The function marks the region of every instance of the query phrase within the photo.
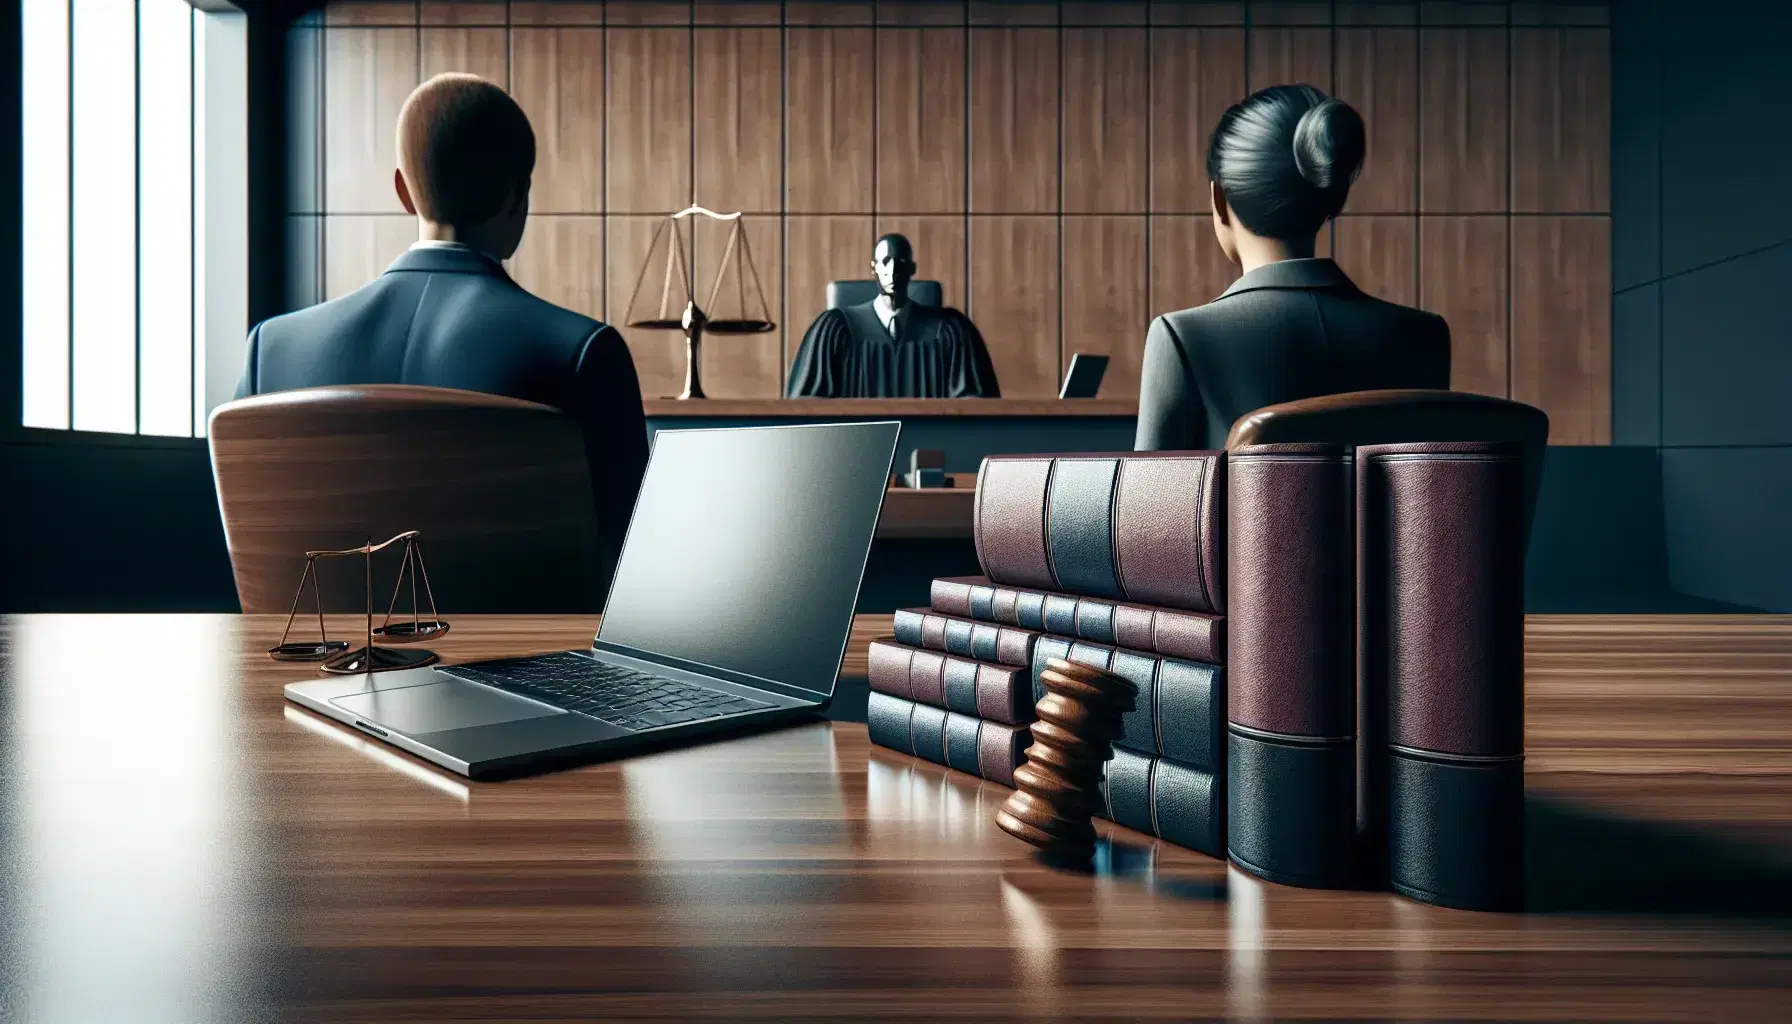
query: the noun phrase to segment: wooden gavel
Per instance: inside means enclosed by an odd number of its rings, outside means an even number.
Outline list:
[[[1030,727],[1035,742],[1025,751],[1027,761],[1015,770],[1016,791],[996,812],[995,821],[1004,831],[1048,853],[1086,858],[1094,853],[1096,837],[1091,819],[1106,804],[1102,794],[1105,762],[1113,756],[1113,743],[1122,733],[1122,716],[1133,707],[1134,687],[1128,680],[1103,670],[1058,659],[1050,659],[1040,677],[1047,693],[1036,705],[1037,721]]]

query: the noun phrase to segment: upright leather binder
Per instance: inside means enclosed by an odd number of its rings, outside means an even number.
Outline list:
[[[985,576],[937,578],[931,586],[931,608],[938,613],[1013,626],[1210,664],[1223,664],[1225,651],[1225,617],[1211,613],[1195,612],[995,584]]]
[[[1025,761],[1024,749],[1031,743],[1031,734],[1025,726],[1012,726],[978,719],[875,691],[868,697],[867,724],[870,742],[1013,787],[1015,768]]]
[[[1368,446],[1359,449],[1364,719],[1366,829],[1386,827],[1388,881],[1396,892],[1426,902],[1465,909],[1508,910],[1521,906],[1523,887],[1523,626],[1524,544],[1522,451],[1517,444],[1462,442]]]
[[[984,662],[912,647],[888,639],[873,640],[868,649],[868,685],[872,691],[945,708],[963,715],[1013,725],[1023,725],[1035,720],[1033,688],[1030,669]]]
[[[1216,857],[1225,857],[1225,810],[1224,787],[1216,774],[1168,760],[1117,749],[1105,768],[1102,791],[1104,806],[1100,814],[1113,822]]]
[[[995,583],[1210,613],[1223,612],[1223,562],[1224,452],[1156,452],[1103,454],[990,456],[979,472],[974,518],[974,536],[984,573]]]
[[[1343,887],[1353,883],[1355,828],[1355,595],[1352,467],[1346,448],[1331,444],[1268,444],[1235,449],[1228,459],[1228,786],[1227,842],[1231,859],[1244,869],[1274,882],[1310,887]]]

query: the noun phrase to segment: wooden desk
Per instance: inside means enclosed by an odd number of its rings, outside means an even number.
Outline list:
[[[283,703],[279,685],[304,672],[261,655],[280,629],[275,618],[26,616],[0,622],[5,938],[0,980],[9,1020],[653,1020],[1028,1019],[1075,1014],[1114,1020],[1269,1017],[1752,1021],[1783,1018],[1792,990],[1792,927],[1750,914],[1786,909],[1792,842],[1792,619],[1532,619],[1528,723],[1533,897],[1549,912],[1507,917],[1438,910],[1379,893],[1315,892],[1259,883],[1207,858],[1113,828],[1124,867],[1095,878],[1049,871],[989,822],[1004,789],[868,746],[863,725],[830,722],[520,781],[471,785]],[[450,660],[558,649],[587,642],[592,622],[570,619],[462,619],[437,647]],[[863,673],[865,640],[889,628],[883,617],[860,622],[847,672]]]
[[[924,488],[892,487],[888,489],[876,533],[878,538],[969,538],[973,537],[974,503],[977,473],[955,473],[949,475],[955,485],[949,488]]]

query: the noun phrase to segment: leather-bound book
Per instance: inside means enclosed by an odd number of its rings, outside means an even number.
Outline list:
[[[1509,910],[1520,908],[1523,890],[1523,601],[1524,577],[1523,460],[1517,444],[1462,442],[1366,446],[1358,450],[1362,548],[1363,676],[1366,828],[1379,827],[1385,809],[1388,881],[1395,891],[1421,901],[1464,909]]]
[[[1225,455],[1219,452],[1152,452],[1066,455],[1007,455],[986,457],[980,470],[975,501],[974,536],[981,566],[989,579],[1009,586],[1218,614],[1223,612],[1223,527]]]
[[[1025,761],[1024,749],[1030,744],[1031,734],[1025,726],[1006,725],[958,714],[947,710],[874,691],[868,695],[867,724],[870,741],[875,744],[1013,787],[1015,769]]]
[[[894,615],[893,631],[896,642],[904,645],[952,654],[981,661],[1026,668],[1033,665],[1033,643],[1039,634],[1035,631],[1002,626],[932,613],[925,609],[898,609]]]
[[[1042,635],[1035,641],[1032,684],[1035,701],[1045,694],[1040,677],[1049,659],[1057,658],[1106,670],[1135,684],[1134,707],[1123,716],[1123,733],[1115,745],[1142,755],[1168,757],[1194,768],[1216,773],[1223,767],[1225,754],[1224,733],[1226,686],[1225,670],[1219,666],[1151,656],[1143,653]]]
[[[907,646],[890,639],[873,640],[868,649],[868,685],[872,691],[948,709],[958,714],[1013,725],[1023,725],[1035,720],[1032,673],[1025,668],[990,663]]]
[[[1250,873],[1284,884],[1326,888],[1352,885],[1355,831],[1355,594],[1352,466],[1346,448],[1330,444],[1270,444],[1240,448],[1229,454],[1228,567],[1228,842],[1231,859]]]
[[[934,579],[931,590],[931,607],[934,612],[1044,632],[1210,664],[1223,664],[1225,651],[1225,617],[1211,613],[1196,612],[996,584],[984,576]]]
[[[1106,767],[1102,789],[1104,804],[1100,814],[1113,822],[1216,857],[1225,858],[1225,809],[1224,788],[1216,774],[1168,760],[1117,749]]]

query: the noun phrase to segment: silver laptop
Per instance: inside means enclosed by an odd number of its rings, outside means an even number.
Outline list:
[[[520,774],[817,713],[830,704],[898,441],[899,423],[873,423],[659,431],[597,633],[590,650],[296,682],[284,687],[289,700],[473,779]]]

